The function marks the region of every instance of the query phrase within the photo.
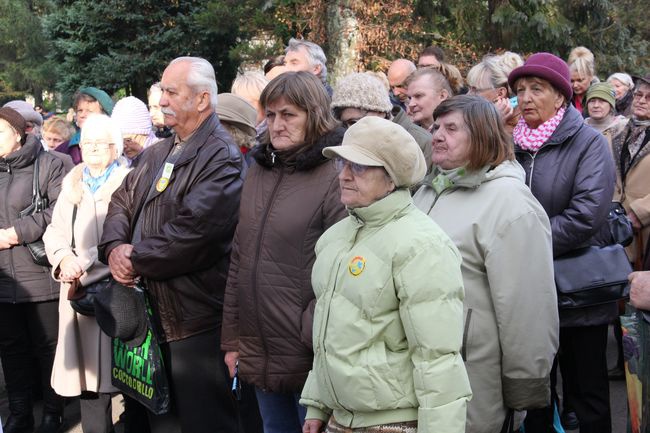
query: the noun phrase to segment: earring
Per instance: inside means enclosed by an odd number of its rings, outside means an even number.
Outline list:
[[[19,136],[16,138],[16,142],[20,142],[21,140],[21,136]]]

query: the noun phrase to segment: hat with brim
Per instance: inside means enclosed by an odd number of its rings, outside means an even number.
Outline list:
[[[25,136],[26,123],[24,119],[17,111],[7,106],[0,108],[0,118],[6,121],[21,137],[22,140]]]
[[[14,100],[5,104],[4,107],[12,108],[20,114],[26,121],[38,126],[42,126],[43,122],[43,117],[37,112],[35,110],[33,106],[27,102],[22,100]]]
[[[638,85],[640,81],[648,85],[650,85],[650,74],[646,74],[644,77],[640,76],[634,76],[632,77],[636,85]]]
[[[247,134],[254,137],[256,133],[257,110],[248,102],[244,99],[236,95],[229,93],[222,93],[218,95],[218,103],[216,109],[216,113],[221,121],[233,124]]]
[[[85,87],[80,89],[79,88],[79,93],[83,93],[92,97],[99,103],[105,113],[110,116],[114,107],[114,103],[110,96],[104,91],[95,87]]]
[[[508,76],[508,83],[511,89],[515,89],[515,84],[519,78],[526,77],[536,77],[541,78],[547,81],[570,101],[573,95],[573,90],[571,84],[570,73],[568,65],[560,58],[550,53],[541,52],[531,55],[522,66],[514,69]]]
[[[122,340],[128,347],[139,347],[144,341],[148,331],[144,298],[143,294],[137,292],[140,288],[125,286],[113,280],[108,286],[95,295],[94,302],[96,320],[99,326],[106,335]]]
[[[426,172],[426,162],[422,152],[414,138],[401,126],[389,120],[375,116],[366,116],[346,130],[341,146],[326,147],[322,152],[325,157],[332,158],[338,156],[349,161],[362,165],[374,167],[384,167],[396,187],[409,187],[419,182],[424,176]]]

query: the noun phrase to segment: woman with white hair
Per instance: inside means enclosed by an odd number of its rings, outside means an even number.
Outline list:
[[[632,106],[634,82],[630,74],[618,72],[611,75],[606,79],[614,88],[616,101],[615,106],[617,114],[629,117],[632,113]]]
[[[104,221],[112,194],[122,182],[129,169],[118,160],[123,150],[122,135],[117,124],[106,115],[92,114],[87,119],[81,133],[80,144],[83,160],[64,179],[61,193],[54,209],[52,220],[43,237],[48,258],[52,266],[52,276],[60,282],[58,343],[52,373],[52,386],[59,395],[68,397],[81,396],[81,408],[82,428],[84,433],[108,433],[113,431],[110,393],[118,391],[111,384],[111,339],[101,331],[94,317],[83,315],[72,308],[71,300],[82,298],[85,291],[90,285],[107,280],[110,275],[109,268],[98,260],[97,246],[101,238]]]

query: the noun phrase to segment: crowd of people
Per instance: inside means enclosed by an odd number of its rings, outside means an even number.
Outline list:
[[[632,306],[650,310],[650,273],[644,272],[650,240],[650,75],[634,77],[620,71],[600,81],[592,52],[577,46],[566,61],[550,53],[536,53],[525,59],[513,52],[487,55],[463,76],[438,47],[427,47],[416,61],[396,59],[385,72],[352,72],[330,87],[324,51],[312,42],[290,39],[284,55],[271,58],[262,70],[238,74],[229,92],[218,93],[213,66],[203,58],[181,57],[172,60],[149,90],[147,104],[130,95],[115,102],[104,90],[85,86],[75,93],[71,120],[18,100],[0,107],[0,341],[0,354],[11,415],[3,422],[4,433],[52,433],[65,431],[65,400],[79,397],[83,433],[114,433],[111,404],[116,392],[113,352],[117,339],[135,348],[143,344],[138,319],[110,325],[99,316],[78,306],[93,286],[106,293],[116,287],[145,291],[169,385],[170,409],[157,415],[125,393],[122,421],[126,433],[279,433],[426,432],[509,433],[524,428],[527,433],[557,432],[559,413],[563,427],[587,433],[611,433],[609,382],[624,370],[617,299],[559,309],[555,261],[584,249],[617,244],[607,223],[613,201],[622,203],[635,233],[626,255],[636,271],[630,275]],[[609,325],[618,331],[619,364],[608,372],[606,350]],[[44,415],[36,428],[32,407],[40,394]],[[562,393],[557,390],[558,366],[562,376]]]

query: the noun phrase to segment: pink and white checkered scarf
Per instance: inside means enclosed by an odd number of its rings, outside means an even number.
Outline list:
[[[524,150],[536,152],[540,149],[543,144],[547,142],[563,118],[566,110],[562,106],[555,115],[535,129],[530,128],[526,123],[522,115],[513,131],[514,141]]]

